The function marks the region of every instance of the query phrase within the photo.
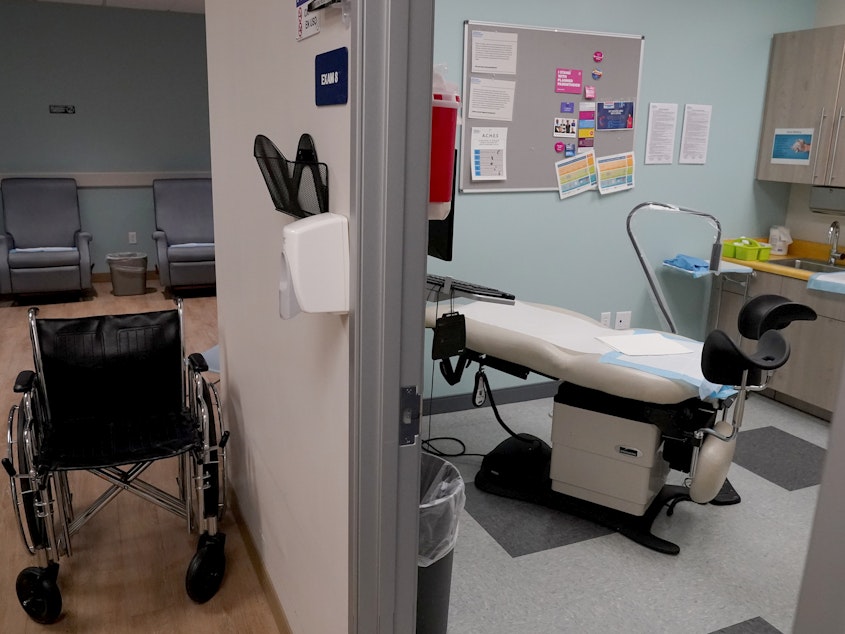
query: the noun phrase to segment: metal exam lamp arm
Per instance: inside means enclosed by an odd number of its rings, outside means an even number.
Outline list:
[[[632,228],[632,221],[635,214],[639,211],[644,209],[693,215],[706,219],[716,231],[715,239],[711,249],[709,271],[718,271],[721,257],[721,224],[716,217],[708,213],[690,209],[671,204],[655,202],[644,202],[634,207],[629,213],[626,220],[626,227],[628,235],[645,274],[652,296],[667,326],[672,333],[677,334],[677,328],[667,306],[667,302],[657,281],[653,269],[644,256]]]

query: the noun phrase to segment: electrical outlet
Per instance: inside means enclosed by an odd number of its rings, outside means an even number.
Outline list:
[[[129,244],[137,244],[137,236],[136,232],[132,231],[128,232],[128,240]]]
[[[631,320],[631,311],[618,311],[616,314],[615,325],[615,329],[626,329],[630,328]]]
[[[611,317],[611,312],[602,312],[600,316],[600,321],[602,325],[606,327],[610,327]]]

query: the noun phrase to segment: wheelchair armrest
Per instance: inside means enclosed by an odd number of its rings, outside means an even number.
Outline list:
[[[189,365],[193,371],[198,372],[203,372],[208,371],[208,365],[204,357],[201,353],[193,353],[188,356],[188,361]]]
[[[30,391],[33,387],[36,375],[34,371],[26,370],[19,373],[15,381],[14,388],[14,393],[24,393]]]

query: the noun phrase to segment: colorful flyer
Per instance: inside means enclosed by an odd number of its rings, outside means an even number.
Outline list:
[[[554,120],[554,131],[553,133],[554,137],[575,137],[578,130],[577,119],[573,118],[566,118],[556,117]]]
[[[583,71],[575,69],[556,68],[555,93],[580,93],[582,88],[582,79]]]
[[[596,160],[598,175],[598,189],[601,194],[614,193],[634,188],[634,152],[628,152],[617,154],[600,157]]]
[[[809,165],[814,133],[814,128],[776,128],[774,133],[771,159],[771,163],[777,164]]]
[[[595,126],[596,104],[592,102],[581,102],[579,106],[578,123],[578,148],[594,147]]]
[[[602,130],[615,130],[632,129],[634,120],[634,103],[631,101],[615,101],[611,102],[597,102],[597,111],[596,115],[597,123],[597,129]]]
[[[555,164],[556,181],[558,185],[558,189],[561,200],[596,188],[597,180],[595,158],[593,151],[589,150],[581,154],[559,160]]]

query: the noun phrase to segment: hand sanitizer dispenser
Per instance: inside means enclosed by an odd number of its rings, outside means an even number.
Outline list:
[[[283,233],[279,292],[280,316],[286,319],[293,317],[300,312],[313,313],[347,313],[349,309],[349,264],[348,221],[345,216],[332,213],[323,213],[299,220],[284,226]]]

